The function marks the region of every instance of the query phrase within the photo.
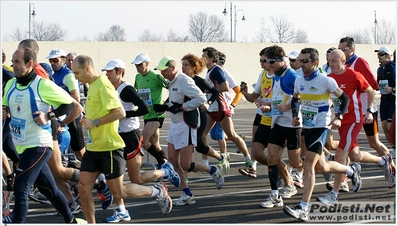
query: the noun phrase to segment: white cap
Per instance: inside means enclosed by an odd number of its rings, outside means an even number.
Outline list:
[[[389,55],[392,55],[392,51],[387,47],[384,46],[379,49],[380,50],[376,50],[373,52],[383,52]]]
[[[291,59],[296,59],[298,56],[300,52],[297,50],[295,50],[291,52],[287,57]]]
[[[107,63],[107,64],[101,71],[111,70],[115,68],[119,68],[126,69],[125,64],[122,60],[118,59],[112,59],[112,60]]]
[[[143,53],[142,53],[138,55],[132,63],[133,64],[140,64],[144,62],[150,62],[150,59],[148,55]]]
[[[60,49],[57,48],[57,49],[50,50],[52,51],[50,52],[49,56],[46,57],[46,59],[50,59],[55,58],[62,56],[66,57],[66,54],[64,50]]]

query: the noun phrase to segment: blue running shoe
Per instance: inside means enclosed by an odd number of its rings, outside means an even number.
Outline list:
[[[180,185],[180,178],[177,172],[174,171],[174,167],[173,166],[170,162],[166,162],[166,163],[162,165],[162,168],[168,170],[170,175],[168,179],[175,187],[179,187]],[[168,178],[163,178],[166,179]]]
[[[9,213],[5,215],[3,215],[2,220],[3,223],[12,223],[13,221],[13,216],[11,211],[10,213]]]
[[[105,188],[102,190],[98,190],[98,195],[101,199],[102,205],[102,209],[107,209],[113,202],[113,197],[111,193],[110,192],[108,185],[105,182]]]
[[[130,215],[128,210],[127,209],[125,214],[124,214],[120,212],[119,208],[118,207],[115,211],[114,209],[114,214],[111,216],[107,218],[106,217],[106,222],[111,223],[116,223],[122,221],[130,221],[131,219]]]

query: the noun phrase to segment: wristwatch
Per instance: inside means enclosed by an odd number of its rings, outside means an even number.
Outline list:
[[[96,127],[99,127],[99,120],[97,119],[96,118],[93,122]]]
[[[343,119],[343,115],[339,113],[335,115],[336,117],[337,118],[341,121]]]
[[[55,112],[50,112],[48,113],[50,120],[52,120],[56,118],[56,117],[54,113]]]
[[[374,113],[372,109],[373,108],[367,108],[367,112],[374,114],[372,113]]]

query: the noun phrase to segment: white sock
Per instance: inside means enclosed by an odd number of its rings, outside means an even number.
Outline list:
[[[307,212],[308,210],[308,206],[309,204],[305,202],[301,201],[300,204],[301,208],[302,206],[303,211]]]
[[[271,190],[271,194],[275,197],[278,197],[279,195],[279,191],[277,190]]]
[[[303,172],[299,171],[296,171],[296,173],[301,179],[303,176]]]
[[[347,170],[346,172],[347,176],[351,177],[352,176],[354,172],[351,166],[349,166],[348,165]]]
[[[102,172],[98,177],[98,182],[105,181],[105,176]]]
[[[127,213],[126,212],[125,206],[123,205],[119,205],[115,207],[118,209],[119,209],[119,211],[123,214]]]
[[[247,156],[245,156],[245,158],[246,162],[251,161],[251,156],[249,155]]]
[[[255,171],[257,166],[257,161],[255,160],[253,161],[252,162],[252,167]]]
[[[156,197],[158,194],[159,196],[160,190],[154,186],[152,186],[153,191],[151,195],[152,198]]]
[[[167,179],[170,178],[171,175],[170,174],[169,170],[167,170],[163,168],[159,169],[163,172],[163,179]]]
[[[208,166],[209,164],[209,160],[205,159],[202,159],[202,163]]]
[[[383,158],[381,158],[379,164],[380,167],[384,166],[386,163],[385,159]]]

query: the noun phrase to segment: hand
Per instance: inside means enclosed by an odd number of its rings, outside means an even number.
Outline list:
[[[373,123],[373,114],[369,112],[366,112],[365,117],[364,123],[366,124],[370,124]]]
[[[300,120],[299,122],[300,118],[298,117],[294,117],[292,120],[292,125],[295,126],[300,126]]]
[[[388,94],[392,93],[392,87],[387,86],[385,87],[384,88],[384,89],[387,95]]]
[[[41,112],[42,111],[37,111],[32,114],[35,115],[34,120],[38,125],[42,126],[46,124],[50,119],[47,113]]]
[[[174,104],[168,108],[168,111],[173,112],[171,113],[177,114],[179,112],[183,111],[182,106],[183,105],[178,103],[172,102],[170,103]]]
[[[279,104],[275,107],[281,112],[285,112],[291,109],[289,108],[291,107],[290,104]]]
[[[88,119],[85,115],[84,115],[82,119],[80,121],[83,127],[87,129],[90,129],[95,127],[95,125],[93,121],[93,120]]]
[[[331,125],[331,129],[334,130],[335,130],[341,127],[341,120],[337,118],[334,118],[329,125],[330,127]]]
[[[264,105],[260,106],[260,108],[263,113],[270,112],[271,110],[271,106],[267,105]]]

